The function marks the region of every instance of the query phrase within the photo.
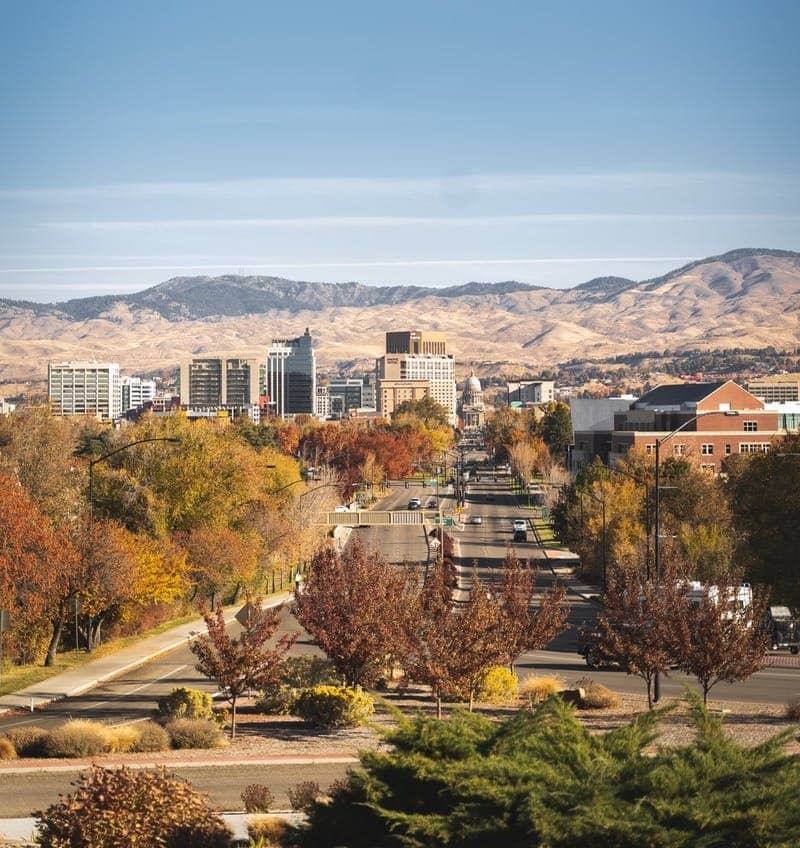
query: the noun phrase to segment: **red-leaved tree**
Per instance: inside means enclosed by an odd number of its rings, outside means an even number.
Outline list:
[[[673,629],[674,651],[681,669],[696,677],[703,691],[703,699],[706,704],[709,692],[720,680],[732,683],[744,680],[764,667],[766,654],[769,647],[769,634],[760,626],[767,604],[766,597],[757,598],[743,609],[736,608],[739,604],[731,600],[740,598],[740,585],[720,589],[712,594],[707,586],[699,604],[685,602],[681,615],[676,618]]]
[[[547,646],[565,627],[569,608],[563,604],[567,588],[557,583],[553,588],[536,599],[537,570],[524,566],[509,547],[503,564],[501,598],[501,625],[503,632],[503,640],[508,652],[507,662],[512,665],[519,654],[527,650],[538,650]]]
[[[296,616],[329,658],[347,685],[372,685],[385,671],[389,658],[402,652],[402,618],[408,608],[409,576],[406,571],[390,565],[376,553],[367,551],[357,538],[353,545],[340,554],[330,547],[321,549],[313,557],[305,587],[296,599]]]
[[[190,645],[190,649],[198,659],[196,669],[218,683],[225,698],[231,705],[231,738],[235,737],[237,700],[248,690],[262,688],[278,681],[283,660],[297,638],[297,633],[284,633],[272,648],[267,644],[279,626],[282,606],[262,609],[258,599],[250,603],[254,612],[238,637],[228,634],[223,609],[219,606],[215,612],[204,611],[203,616],[208,633],[197,637]]]

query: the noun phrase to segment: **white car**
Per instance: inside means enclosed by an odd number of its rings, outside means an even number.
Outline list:
[[[517,519],[513,521],[513,529],[516,533],[516,531],[527,531],[527,524],[526,520],[522,519]]]
[[[482,525],[482,517],[479,515],[472,515],[469,519],[468,523],[475,525]]]
[[[408,503],[408,510],[420,509],[422,505],[420,498],[416,497],[410,499]]]

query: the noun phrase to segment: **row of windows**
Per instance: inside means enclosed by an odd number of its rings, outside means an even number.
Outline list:
[[[739,443],[738,447],[740,453],[752,453],[767,452],[770,446],[769,443]],[[703,456],[710,456],[714,455],[714,447],[713,443],[704,443],[700,445],[700,454]],[[680,443],[673,445],[673,456],[683,456],[687,454],[687,445]],[[655,452],[655,444],[646,444],[645,449],[647,454],[652,456]],[[725,447],[724,451],[726,455],[732,454],[732,446],[729,442]],[[618,445],[619,452],[625,452],[628,446]]]

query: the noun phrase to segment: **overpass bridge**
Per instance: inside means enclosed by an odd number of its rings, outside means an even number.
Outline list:
[[[325,526],[334,527],[340,526],[351,527],[414,525],[420,526],[426,524],[438,525],[441,521],[444,526],[452,526],[454,522],[453,518],[449,516],[443,516],[437,511],[419,509],[421,510],[400,510],[378,511],[373,510],[339,511],[328,512],[324,514],[324,520],[319,522]]]

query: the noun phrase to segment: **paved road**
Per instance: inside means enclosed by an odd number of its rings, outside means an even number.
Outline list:
[[[276,798],[275,809],[289,809],[287,789],[302,781],[315,780],[324,790],[335,780],[344,777],[351,765],[346,763],[282,764],[270,763],[260,765],[179,767],[169,770],[191,782],[196,789],[208,793],[213,804],[224,810],[242,810],[241,793],[244,787],[252,783],[260,783],[268,785]],[[71,786],[80,772],[76,771],[11,773],[0,771],[0,818],[28,816],[35,810],[44,808],[57,801],[59,794],[71,791]]]
[[[216,686],[194,668],[196,661],[187,644],[133,670],[114,680],[94,688],[81,695],[52,703],[30,714],[12,715],[0,718],[0,732],[14,727],[33,724],[47,728],[59,725],[69,718],[85,718],[118,724],[150,718],[159,697],[169,693],[175,687],[184,686],[210,692],[216,691]],[[285,607],[280,627],[275,638],[288,631],[301,633],[300,639],[293,648],[293,654],[320,652]],[[236,623],[230,628],[233,633],[240,628]]]

